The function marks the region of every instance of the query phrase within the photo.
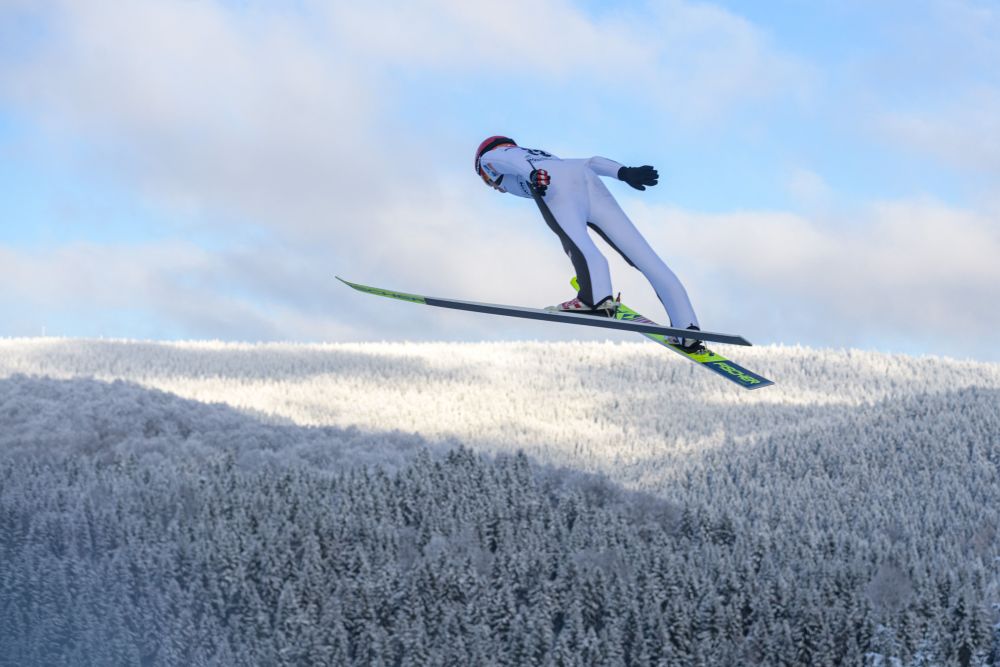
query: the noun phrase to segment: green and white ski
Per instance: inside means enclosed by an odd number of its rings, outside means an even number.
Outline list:
[[[700,351],[692,353],[686,351],[680,346],[670,342],[670,337],[656,333],[643,332],[642,334],[651,340],[671,349],[694,362],[747,389],[756,389],[774,384],[772,381],[749,370],[721,355],[706,348]],[[615,318],[622,321],[637,322],[649,324],[657,324],[624,304],[619,303]],[[579,290],[579,286],[575,277],[570,281],[574,289]],[[690,334],[683,336],[690,338]]]
[[[770,380],[749,370],[727,358],[707,348],[698,352],[690,353],[684,350],[681,346],[671,343],[668,336],[654,333],[642,333],[648,338],[671,349],[694,362],[747,389],[756,389],[775,384]],[[626,321],[648,323],[655,323],[623,304],[619,304],[615,319]]]

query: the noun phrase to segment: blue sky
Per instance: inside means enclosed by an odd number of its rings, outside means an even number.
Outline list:
[[[442,0],[359,3],[148,0],[38,3],[14,0],[0,6],[0,281],[0,336],[47,335],[250,340],[461,340],[603,338],[564,327],[421,309],[346,292],[331,275],[427,294],[539,306],[567,299],[571,267],[530,203],[485,189],[471,171],[472,151],[484,136],[502,133],[565,157],[603,155],[627,164],[656,164],[662,184],[644,193],[608,184],[643,232],[684,281],[705,328],[742,333],[755,342],[859,348],[1000,360],[994,344],[1000,316],[1000,8],[994,3],[954,0],[915,2],[507,2],[503,9]],[[613,276],[626,301],[658,320],[664,314],[642,278],[613,258]]]

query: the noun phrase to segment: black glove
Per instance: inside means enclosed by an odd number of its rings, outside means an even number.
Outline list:
[[[627,183],[632,187],[638,190],[645,190],[647,186],[652,186],[658,184],[658,173],[655,168],[649,165],[638,167],[624,167],[620,168],[617,175],[618,179]]]
[[[550,183],[550,177],[547,171],[543,169],[533,169],[529,175],[529,182],[531,186],[540,196],[544,196],[547,188]]]

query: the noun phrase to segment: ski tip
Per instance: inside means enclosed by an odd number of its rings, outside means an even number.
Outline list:
[[[357,291],[362,292],[371,293],[377,291],[373,288],[370,288],[364,285],[358,283],[354,283],[343,278],[339,276],[335,276],[337,279],[349,287]]]
[[[344,279],[339,276],[334,276],[339,280],[357,291],[369,294],[397,299],[414,303],[427,304],[426,297],[375,287],[354,283]]]

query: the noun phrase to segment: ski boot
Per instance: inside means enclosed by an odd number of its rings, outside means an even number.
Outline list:
[[[671,337],[674,344],[687,354],[699,353],[707,349],[703,342],[701,340],[689,338],[677,338]],[[700,327],[692,324],[686,328],[689,330],[700,331]]]
[[[620,301],[609,296],[600,302],[592,307],[583,302],[577,297],[554,306],[545,307],[545,310],[556,312],[568,312],[577,314],[598,316],[605,317],[614,317]]]

